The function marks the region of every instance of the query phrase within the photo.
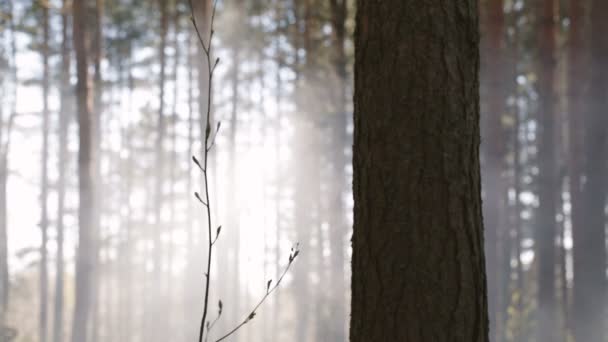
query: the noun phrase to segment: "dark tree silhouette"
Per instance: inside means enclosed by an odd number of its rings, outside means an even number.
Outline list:
[[[395,0],[380,3],[358,0],[355,62],[354,213],[351,341],[488,341],[488,322],[481,208],[479,150],[479,43],[477,1],[444,2],[436,0],[423,2]]]

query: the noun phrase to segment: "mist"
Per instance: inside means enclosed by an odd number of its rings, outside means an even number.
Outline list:
[[[0,0],[0,341],[78,342],[97,341],[198,341],[207,277],[210,290],[207,323],[219,318],[206,335],[214,342],[245,321],[229,341],[347,341],[349,336],[353,210],[353,90],[355,1],[219,1],[195,0],[191,10],[188,1],[101,0],[93,1],[46,1]],[[608,30],[588,1],[553,1],[488,0],[480,2],[481,48],[481,165],[486,265],[491,342],[559,341],[593,342],[605,340],[607,141],[608,131],[606,58]],[[214,256],[208,270],[209,228]],[[210,65],[204,58],[212,31]],[[202,45],[190,17],[202,35]],[[263,304],[249,316],[261,299]]]

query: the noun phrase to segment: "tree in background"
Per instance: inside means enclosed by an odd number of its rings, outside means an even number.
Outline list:
[[[538,120],[540,124],[539,155],[539,173],[543,175],[539,179],[539,194],[538,225],[535,231],[535,250],[537,258],[538,276],[538,324],[537,341],[555,341],[557,337],[557,317],[556,268],[556,248],[557,224],[556,220],[559,186],[556,156],[556,125],[557,111],[555,92],[555,72],[556,68],[555,45],[556,34],[555,23],[556,9],[554,0],[545,0],[537,4],[538,38],[538,83],[539,101]]]
[[[592,0],[590,4],[589,13],[590,27],[588,31],[589,65],[589,72],[582,75],[588,76],[588,90],[584,108],[579,108],[578,120],[583,119],[584,132],[582,164],[581,170],[585,179],[580,184],[580,212],[579,225],[573,227],[574,247],[573,266],[574,270],[573,295],[573,328],[576,341],[603,341],[605,336],[606,264],[605,230],[606,224],[606,189],[608,185],[606,164],[608,124],[607,115],[608,74],[605,64],[608,53],[608,24],[602,14],[608,11],[607,2]],[[572,79],[571,85],[576,86]]]
[[[88,330],[91,326],[91,309],[94,298],[94,286],[92,282],[94,275],[97,256],[96,235],[94,220],[94,212],[97,199],[94,178],[97,159],[94,154],[93,139],[94,122],[91,104],[91,93],[89,89],[89,61],[87,49],[87,22],[88,18],[86,0],[74,0],[73,5],[73,43],[76,59],[76,106],[79,137],[78,164],[79,194],[79,208],[78,219],[79,227],[76,266],[76,294],[71,337],[71,342],[86,342]]]

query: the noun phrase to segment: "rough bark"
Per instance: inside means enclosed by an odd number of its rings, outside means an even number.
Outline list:
[[[586,103],[588,107],[584,112],[585,130],[583,172],[585,176],[581,191],[582,201],[582,224],[574,229],[574,309],[573,316],[576,341],[595,342],[604,341],[604,321],[606,293],[606,281],[605,270],[606,264],[605,235],[605,224],[606,188],[608,184],[606,177],[606,166],[608,123],[606,110],[608,106],[608,71],[605,64],[608,59],[608,22],[605,18],[605,13],[608,13],[608,3],[604,1],[592,0],[590,11],[590,65],[589,91]]]
[[[477,1],[446,2],[435,0],[427,2],[394,0],[381,3],[359,0],[355,41],[355,101],[354,180],[355,215],[353,239],[351,341],[488,341],[488,321],[481,207],[479,156],[479,43]]]
[[[72,326],[72,342],[86,342],[90,319],[93,290],[92,278],[95,271],[96,249],[94,238],[95,234],[94,227],[94,210],[95,200],[94,173],[96,162],[93,146],[93,117],[91,107],[91,99],[89,85],[88,61],[86,44],[87,28],[86,0],[74,0],[73,5],[73,42],[76,58],[76,70],[77,74],[76,95],[79,144],[78,159],[79,198],[78,221],[79,225],[78,246],[76,258],[76,292],[74,312]]]
[[[555,0],[545,0],[538,3],[538,14],[539,26],[538,35],[539,57],[538,63],[539,121],[541,129],[539,144],[539,173],[544,176],[539,178],[539,199],[538,226],[534,233],[538,272],[538,312],[537,338],[539,342],[557,341],[556,331],[557,327],[556,278],[555,268],[556,262],[556,242],[557,227],[556,216],[557,210],[556,206],[559,187],[556,156],[555,126],[557,115],[555,107],[555,94],[554,87],[556,63],[555,56]]]

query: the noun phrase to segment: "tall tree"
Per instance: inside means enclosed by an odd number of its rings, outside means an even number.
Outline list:
[[[50,36],[49,4],[47,3],[41,4],[42,18],[42,41],[41,52],[43,68],[42,69],[42,100],[43,104],[42,115],[41,182],[41,193],[40,197],[41,205],[40,227],[41,231],[40,262],[40,290],[39,327],[39,342],[46,342],[48,335],[48,250],[47,246],[48,242],[48,228],[49,224],[48,213],[48,197],[49,187],[48,170],[49,148],[49,115],[50,68],[49,64],[50,52],[49,40]]]
[[[584,158],[583,145],[585,102],[585,92],[586,86],[580,86],[587,83],[589,69],[586,62],[587,54],[585,28],[585,12],[587,1],[569,0],[569,12],[570,24],[568,34],[568,132],[568,154],[569,191],[571,207],[571,222],[574,248],[572,253],[575,267],[574,274],[576,280],[582,275],[579,271],[581,266],[585,264],[585,260],[580,259],[586,252],[583,247],[579,244],[585,233],[583,225],[582,198],[583,162]],[[571,320],[578,322],[578,318],[583,319],[583,315],[587,312],[586,305],[582,307],[575,304],[575,308],[583,309],[565,317],[565,324],[567,328],[571,328]],[[580,300],[580,295],[587,296],[587,294],[578,292],[580,287],[574,282],[575,303]],[[585,332],[577,330],[572,332],[577,336]]]
[[[489,340],[481,207],[479,156],[479,43],[477,1],[471,0],[457,2],[393,0],[380,4],[365,0],[358,0],[355,41],[355,89],[354,184],[355,212],[353,239],[351,341],[415,341],[448,340],[484,342]]]
[[[9,153],[13,123],[17,114],[16,100],[18,93],[18,82],[16,56],[17,51],[15,37],[15,31],[16,27],[12,2],[10,0],[7,7],[8,13],[7,21],[1,20],[0,23],[6,27],[5,33],[8,41],[8,48],[9,52],[4,56],[0,55],[0,58],[5,57],[11,61],[5,66],[11,70],[5,74],[3,69],[2,71],[4,75],[11,75],[8,78],[0,77],[0,81],[12,83],[12,91],[11,95],[13,99],[7,107],[9,112],[8,118],[5,118],[3,106],[0,110],[0,330],[4,329],[6,314],[8,310],[10,287],[8,253],[8,201],[8,195],[7,188],[10,170],[8,157]]]
[[[604,15],[608,10],[608,3],[604,1],[592,0],[590,11],[590,41],[589,45],[590,59],[589,65],[590,71],[588,98],[586,102],[588,106],[584,112],[585,128],[583,172],[586,178],[581,187],[582,204],[582,224],[574,229],[574,310],[573,314],[574,324],[574,334],[577,341],[594,342],[604,341],[605,337],[604,327],[606,290],[606,265],[605,234],[606,218],[605,214],[606,200],[606,189],[608,185],[606,164],[608,129],[608,116],[606,112],[608,105],[608,71],[605,66],[608,55],[608,24]]]
[[[555,19],[556,9],[554,0],[544,0],[537,4],[537,17],[539,25],[538,36],[539,55],[538,62],[539,120],[540,125],[539,156],[539,171],[543,176],[539,178],[539,202],[538,225],[534,233],[537,259],[538,275],[538,315],[537,338],[539,342],[545,342],[556,341],[557,323],[556,285],[555,266],[557,260],[555,242],[557,231],[557,224],[556,219],[558,190],[559,186],[556,162],[555,123],[557,116],[555,106],[556,99],[554,89],[556,63],[555,54]]]
[[[79,144],[78,160],[79,200],[78,221],[79,225],[78,244],[76,259],[76,293],[71,338],[72,342],[86,342],[90,320],[91,308],[93,297],[93,286],[92,279],[95,272],[96,251],[94,222],[95,192],[94,172],[96,164],[96,158],[93,146],[94,123],[91,106],[91,98],[88,84],[89,80],[87,44],[87,0],[74,0],[73,5],[73,42],[76,58],[76,96]]]
[[[57,191],[58,191],[57,206],[57,233],[56,240],[57,244],[55,278],[55,296],[53,320],[53,342],[63,342],[64,330],[63,324],[64,318],[64,275],[65,271],[64,256],[64,224],[65,208],[66,186],[66,175],[68,159],[68,133],[70,117],[72,113],[72,92],[70,88],[70,71],[71,59],[70,55],[69,30],[68,0],[63,0],[61,16],[62,28],[60,88],[59,132],[58,143],[59,147]]]
[[[152,281],[153,291],[155,298],[153,302],[152,311],[147,313],[148,317],[153,317],[150,322],[152,325],[148,332],[148,339],[159,341],[163,339],[160,335],[164,331],[163,327],[166,320],[161,319],[156,313],[160,311],[163,305],[162,280],[162,260],[163,252],[161,236],[164,229],[162,211],[164,207],[164,195],[165,159],[165,143],[167,127],[166,123],[165,104],[165,89],[167,60],[166,53],[169,19],[168,0],[159,0],[158,3],[160,15],[160,41],[158,53],[160,72],[158,79],[159,99],[156,127],[155,158],[154,201],[153,263],[154,267]]]

